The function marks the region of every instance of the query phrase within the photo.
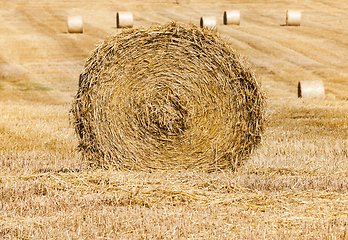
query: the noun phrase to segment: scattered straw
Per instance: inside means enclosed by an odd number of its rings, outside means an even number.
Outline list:
[[[235,168],[245,161],[254,148],[258,145],[263,128],[263,112],[264,98],[254,74],[242,58],[233,50],[214,32],[206,28],[202,29],[194,25],[183,25],[173,22],[163,26],[153,26],[147,29],[130,29],[106,39],[90,56],[80,76],[79,87],[71,112],[72,121],[79,138],[79,149],[90,167],[115,167],[119,169],[199,169],[205,171],[210,171],[222,168]]]

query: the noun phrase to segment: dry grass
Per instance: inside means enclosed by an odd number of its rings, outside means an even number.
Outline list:
[[[104,19],[115,6],[115,2],[105,1],[82,1],[13,1],[3,2],[0,25],[2,29],[1,49],[0,104],[0,239],[347,239],[348,207],[348,142],[347,61],[346,2],[342,0],[292,1],[296,8],[304,7],[301,28],[281,27],[288,4],[278,1],[257,2],[245,1],[236,5],[247,17],[238,28],[221,25],[218,30],[231,37],[232,45],[249,58],[262,79],[262,83],[268,96],[268,123],[259,149],[251,155],[251,159],[238,172],[222,171],[209,173],[189,171],[173,171],[135,172],[105,170],[87,171],[75,149],[78,143],[67,117],[84,57],[88,56],[95,43],[114,32],[115,17],[114,12]],[[150,1],[130,1],[125,5],[117,3],[119,7],[125,6],[137,11],[135,25],[149,25],[153,22],[166,22],[173,18],[198,21],[203,11],[210,13],[213,6],[219,17],[227,5],[209,1],[192,1],[182,12],[179,4],[166,4],[161,0],[161,4]],[[297,82],[305,79],[314,80],[319,78],[324,80],[326,90],[336,96],[336,100],[313,100],[297,99]],[[87,17],[86,34],[76,36],[66,34],[66,10],[72,7]],[[34,82],[53,89],[48,91],[36,90]],[[22,92],[17,83],[29,84],[28,90]]]
[[[345,226],[347,218],[347,178],[343,175],[329,175],[323,176],[304,173],[272,171],[261,173],[234,174],[230,173],[206,174],[189,172],[181,173],[176,172],[136,173],[94,171],[79,173],[65,173],[61,172],[24,175],[19,178],[11,175],[1,176],[2,186],[1,186],[3,217],[0,224],[3,236],[42,238],[49,236],[62,239],[66,237],[77,238],[104,238],[137,239],[141,238],[158,239],[202,238],[206,239],[219,238],[226,239],[234,237],[252,237],[259,238],[266,235],[268,238],[288,235],[293,238],[317,237],[344,236],[346,232]]]
[[[73,150],[78,145],[67,119],[67,106],[52,106],[7,102],[0,105],[1,111],[6,118],[2,123],[2,143],[9,144],[1,150],[0,161],[0,236],[5,239],[90,239],[234,239],[249,238],[279,239],[285,237],[293,239],[343,239],[347,237],[348,209],[347,132],[343,130],[348,126],[348,104],[344,102],[301,100],[295,98],[293,103],[286,101],[272,104],[265,138],[261,147],[244,167],[237,172],[225,171],[210,173],[190,171],[169,171],[137,172],[97,170],[86,170],[79,162],[79,158]],[[25,133],[25,137],[21,138],[21,133]]]

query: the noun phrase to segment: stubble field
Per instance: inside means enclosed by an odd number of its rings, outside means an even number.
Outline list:
[[[348,239],[348,233],[348,45],[347,16],[348,4],[343,0],[271,1],[191,1],[191,5],[178,5],[173,0],[141,1],[92,1],[15,0],[0,2],[0,239],[283,239]],[[261,145],[248,162],[235,173],[227,170],[211,173],[184,171],[125,172],[109,170],[87,170],[76,151],[77,139],[69,122],[68,113],[77,88],[79,73],[92,50],[108,36],[120,32],[115,27],[115,13],[124,10],[133,11],[135,27],[174,21],[199,24],[200,16],[213,14],[218,20],[218,31],[232,47],[249,60],[259,77],[267,97],[267,124]],[[297,99],[298,80],[324,80],[326,95],[325,99]],[[69,15],[81,15],[84,20],[84,34],[67,34],[66,20]],[[239,9],[241,13],[241,26],[222,26],[223,10]],[[301,27],[284,27],[286,9],[302,9]]]

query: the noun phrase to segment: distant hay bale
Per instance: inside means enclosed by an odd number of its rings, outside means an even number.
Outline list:
[[[309,80],[305,81],[300,81],[298,84],[298,97],[301,98],[323,98],[325,95],[325,91],[324,84],[322,80]]]
[[[190,0],[176,0],[177,4],[183,4],[181,5],[185,4],[189,4],[190,2]]]
[[[238,10],[231,10],[229,11],[224,11],[223,18],[224,25],[240,25],[240,11]]]
[[[216,18],[213,16],[203,16],[202,18],[201,16],[200,23],[200,27],[202,28],[206,27],[207,28],[215,28],[216,30]]]
[[[92,167],[144,170],[155,169],[198,169],[208,171],[225,168],[235,168],[247,160],[253,149],[259,144],[263,127],[263,113],[264,97],[254,74],[246,62],[212,30],[199,28],[194,25],[185,25],[172,22],[163,26],[156,25],[149,28],[128,29],[117,35],[109,37],[97,47],[88,59],[80,75],[79,86],[71,111],[71,121],[79,138],[79,148],[85,161]]]
[[[301,11],[297,10],[288,10],[286,14],[286,25],[289,26],[300,26],[301,18]]]
[[[68,33],[83,33],[83,21],[81,16],[72,16],[68,17]]]
[[[130,12],[117,12],[116,17],[116,27],[119,28],[132,28],[133,26],[133,14]]]

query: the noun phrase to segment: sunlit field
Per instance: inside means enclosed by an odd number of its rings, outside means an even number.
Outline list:
[[[191,1],[191,5],[179,5],[172,1],[98,1],[22,1],[2,1],[0,20],[0,226],[0,239],[298,239],[348,239],[348,65],[347,4],[344,0],[278,1]],[[218,19],[218,31],[234,49],[247,58],[258,75],[266,96],[266,127],[261,144],[246,163],[236,171],[224,170],[209,173],[196,171],[123,171],[96,169],[88,169],[76,149],[78,141],[73,128],[69,123],[69,111],[78,86],[79,73],[92,50],[108,36],[120,32],[115,26],[115,13],[121,10],[133,11],[134,27],[149,26],[153,23],[166,23],[172,20],[198,24],[202,15],[214,15]],[[297,97],[297,84],[299,80],[324,80],[326,95],[323,99],[303,99]],[[81,15],[84,19],[84,34],[67,34],[66,20],[68,15]],[[222,11],[233,8],[241,10],[241,26],[222,25]],[[301,27],[284,26],[286,9],[302,9]]]

